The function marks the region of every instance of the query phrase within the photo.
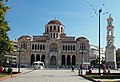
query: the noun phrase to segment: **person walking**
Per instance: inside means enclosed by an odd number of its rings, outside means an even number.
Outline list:
[[[72,72],[74,72],[74,66],[72,66]]]

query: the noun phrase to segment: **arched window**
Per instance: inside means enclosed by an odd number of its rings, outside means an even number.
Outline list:
[[[112,40],[110,39],[108,43],[109,46],[112,46]]]
[[[68,49],[66,44],[66,51]]]
[[[52,39],[52,33],[50,34],[51,36]]]
[[[52,26],[50,26],[50,33],[52,30]]]
[[[56,30],[56,26],[54,26],[54,30]]]
[[[50,65],[54,65],[52,66],[56,65],[56,57],[55,56],[51,56],[50,63]]]
[[[56,33],[56,38],[58,38],[58,33]]]
[[[71,60],[70,55],[67,55],[67,65],[71,65],[71,62],[70,64]]]
[[[40,61],[40,55],[38,53],[36,56],[36,61]]]
[[[27,42],[23,41],[22,43],[21,41],[21,48],[23,49],[27,49]]]
[[[53,33],[53,38],[55,38],[55,33]]]
[[[45,57],[44,53],[41,57],[41,62],[44,62],[45,64]]]
[[[63,27],[61,27],[61,32],[63,32]]]
[[[85,43],[81,43],[80,46],[80,50],[83,51],[84,51],[86,47]]]
[[[71,44],[71,52],[73,48]]]
[[[43,44],[43,50],[45,50],[45,44]]]
[[[40,46],[40,50],[42,50],[42,43]]]
[[[63,45],[63,50],[65,50],[65,45]]]
[[[72,57],[72,65],[75,65],[76,58],[74,54]]]
[[[70,49],[70,45],[68,45],[68,52]]]
[[[75,52],[75,45],[73,45],[73,49]]]
[[[58,25],[58,32],[60,32],[60,27]]]
[[[39,44],[36,46],[38,46],[37,48],[39,51]]]
[[[47,27],[47,32],[48,34],[49,27]]]
[[[31,60],[30,64],[32,65],[35,60],[35,55],[33,53],[31,56]]]
[[[34,44],[32,44],[32,50],[34,50]]]
[[[65,55],[62,55],[61,62],[62,66],[65,65]]]
[[[112,35],[112,31],[110,29],[109,34],[110,37]]]
[[[37,44],[35,44],[35,50],[37,50]]]

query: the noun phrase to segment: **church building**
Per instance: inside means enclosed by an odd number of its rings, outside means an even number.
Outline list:
[[[19,58],[16,60],[19,60],[18,63],[20,62],[21,66],[31,66],[33,62],[37,61],[41,61],[44,62],[45,66],[48,67],[68,67],[74,65],[76,67],[80,66],[81,64],[85,64],[84,65],[89,63],[89,41],[88,39],[84,37],[80,37],[76,38],[72,36],[67,36],[66,33],[64,33],[65,28],[63,24],[58,20],[50,20],[45,26],[45,33],[44,31],[43,35],[36,36],[32,36],[24,35],[19,38],[18,39],[19,54],[17,58]]]

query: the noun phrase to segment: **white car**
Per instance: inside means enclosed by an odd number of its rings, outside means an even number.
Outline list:
[[[35,61],[37,62],[33,62],[33,65],[34,69],[37,69],[35,70],[39,69],[43,69],[44,67],[44,63],[39,61]]]

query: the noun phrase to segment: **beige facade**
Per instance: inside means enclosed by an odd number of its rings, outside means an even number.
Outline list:
[[[99,46],[94,45],[90,44],[90,48],[89,53],[90,63],[93,59],[94,60],[99,58]],[[100,59],[101,61],[105,60],[105,50],[102,48],[100,48]],[[101,63],[101,62],[100,61],[100,63]]]
[[[6,67],[7,65],[16,66],[17,60],[17,53],[18,55],[17,49],[17,45],[18,41],[16,40],[11,40],[11,45],[13,49],[13,51],[12,52],[5,55],[6,59]]]
[[[42,36],[35,36],[31,37],[27,35],[25,35],[21,36],[18,40],[18,46],[20,50],[19,49],[18,61],[20,57],[20,64],[24,66],[30,66],[35,61],[40,61],[44,62],[46,67],[61,67],[68,66],[66,67],[73,65],[77,67],[78,65],[79,67],[82,61],[82,63],[86,62],[89,63],[89,40],[87,38],[83,37],[78,37],[76,40],[75,37],[69,36],[67,36],[64,32],[64,26],[60,21],[56,20],[52,20],[46,24],[45,27],[45,31]]]
[[[106,62],[105,63],[107,67],[111,68],[112,69],[116,69],[117,68],[116,61],[116,49],[114,43],[115,38],[114,35],[114,31],[113,20],[110,14],[109,17],[107,20],[107,28],[106,26],[107,30],[107,35],[106,39],[107,43],[106,50],[106,60],[105,58]]]

